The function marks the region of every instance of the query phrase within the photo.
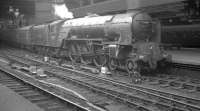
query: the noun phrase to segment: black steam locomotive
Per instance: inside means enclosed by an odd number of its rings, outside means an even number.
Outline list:
[[[67,20],[60,20],[45,24],[39,25],[34,25],[21,28],[17,29],[13,29],[1,31],[4,34],[1,39],[17,46],[21,46],[33,51],[49,56],[61,58],[69,58],[73,63],[92,64],[96,65],[97,67],[106,66],[111,70],[118,68],[126,69],[129,73],[133,73],[135,71],[140,71],[144,69],[153,70],[157,68],[162,64],[170,60],[170,56],[160,48],[160,34],[161,30],[159,21],[153,19],[147,14],[139,11],[130,12],[130,13],[112,15],[100,16],[88,16],[83,18],[79,18]]]

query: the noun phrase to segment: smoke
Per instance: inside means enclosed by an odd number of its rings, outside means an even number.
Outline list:
[[[62,19],[64,19],[71,18],[69,19],[74,18],[73,15],[73,13],[69,11],[65,4],[54,4],[53,6],[54,10],[54,14]]]

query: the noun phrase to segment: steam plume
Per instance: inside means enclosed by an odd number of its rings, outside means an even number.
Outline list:
[[[53,6],[54,10],[54,14],[61,18],[62,19],[64,19],[71,18],[69,19],[73,18],[73,13],[69,11],[65,4],[54,4]]]

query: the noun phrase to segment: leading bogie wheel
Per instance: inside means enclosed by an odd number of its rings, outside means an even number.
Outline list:
[[[117,60],[114,58],[110,58],[108,64],[109,70],[114,71],[117,69]]]
[[[141,70],[140,65],[135,61],[130,59],[128,60],[127,60],[126,64],[126,68],[130,78],[133,78],[131,79],[135,82],[137,82],[141,81],[141,74],[140,76],[141,71],[140,68]]]
[[[125,66],[128,73],[130,74],[134,74],[135,72],[139,72],[140,74],[140,70],[139,66],[136,61],[135,61],[131,59],[130,59],[126,61],[126,66]]]
[[[98,56],[94,57],[93,62],[97,67],[100,67],[105,66],[108,60],[108,57],[106,55],[102,54],[103,55],[96,55]]]

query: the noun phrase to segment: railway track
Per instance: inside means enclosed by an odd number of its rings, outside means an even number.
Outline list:
[[[55,77],[65,82],[68,82],[75,83],[83,87],[83,86],[92,89],[96,91],[99,91],[105,95],[109,95],[108,96],[124,102],[136,107],[137,110],[146,110],[151,111],[159,110],[164,111],[164,110],[168,111],[171,110],[186,111],[190,110],[195,111],[199,111],[200,109],[200,100],[193,98],[185,96],[181,96],[177,94],[169,93],[156,90],[135,85],[132,85],[124,83],[117,82],[113,80],[100,77],[89,74],[87,74],[84,72],[78,71],[57,66],[51,66],[53,65],[47,63],[43,63],[39,61],[35,61],[31,60],[31,61],[41,65],[42,64],[51,67],[46,73],[47,75],[51,75],[51,77]],[[14,57],[19,59],[21,57]],[[62,70],[63,71],[58,71],[58,70]],[[27,59],[24,61],[28,61]]]
[[[192,92],[196,93],[200,93],[200,82],[198,78],[195,78],[191,79],[186,76],[187,77],[179,77],[171,75],[158,75],[158,77],[149,77],[145,80],[144,81],[148,84],[155,85],[153,86],[158,86],[162,88],[168,88],[170,89],[182,91],[188,93],[192,93]]]
[[[26,80],[26,79],[20,77],[8,71],[7,71],[1,67],[0,70],[0,84],[1,84],[7,87],[23,97],[28,100],[32,103],[35,104],[46,111],[92,111],[95,109],[91,110],[90,108],[84,107],[81,105],[67,101],[66,100],[66,99],[51,92],[43,88],[42,88],[34,83]],[[97,110],[95,111],[99,111],[101,110]]]
[[[198,74],[199,72],[200,67],[198,66],[191,65],[187,64],[186,65],[182,64],[174,64],[173,62],[173,71],[172,71],[168,74],[153,74],[157,76],[143,76],[142,78],[144,83],[145,81],[148,84],[150,84],[158,86],[162,88],[163,87],[167,87],[182,90],[180,91],[196,92],[200,92],[200,81],[198,77],[194,76],[195,77],[188,76],[184,76],[185,73],[193,73]],[[118,75],[115,73],[120,73],[119,76],[124,75],[128,75],[123,72],[114,72],[116,77]],[[188,72],[179,71],[179,69],[190,70],[189,72]],[[127,81],[131,81],[129,80],[125,80],[125,84]],[[191,71],[195,71],[196,72],[190,72]],[[177,75],[178,73],[182,73],[178,75]],[[124,82],[123,79],[122,82]],[[73,67],[72,65],[71,68]],[[178,72],[177,70],[178,69]],[[125,74],[122,74],[123,73]],[[171,73],[173,74],[170,74]]]
[[[83,100],[84,100],[89,103],[91,104],[89,105],[95,106],[101,109],[100,111],[104,111],[105,107],[104,109],[104,105],[107,105],[109,101],[109,111],[115,111],[119,108],[114,108],[120,106],[120,108],[125,109],[127,109],[124,111],[134,110],[135,108],[134,106],[130,106],[123,102],[119,100],[116,100],[116,98],[111,98],[114,96],[108,95],[97,89],[81,85],[81,84],[74,83],[68,82],[63,84],[65,84],[65,88],[62,84],[61,86],[62,82],[60,82],[60,79],[54,77],[50,75],[44,80],[45,79],[41,80],[40,81],[41,77],[37,82],[39,82],[43,83],[38,85],[43,86],[44,86],[43,88],[50,86],[56,86],[50,89],[51,90],[59,90],[63,96],[63,93],[68,92],[76,94],[77,96]],[[18,76],[22,76],[26,78],[27,79],[27,75],[21,74],[17,74]],[[30,74],[28,76],[31,76],[36,79],[39,76],[37,76]],[[93,101],[88,101],[84,96],[85,96],[88,98]],[[24,64],[29,65],[25,63],[20,62],[20,63]],[[78,98],[72,98],[72,100],[76,99]],[[20,67],[16,67],[14,68],[18,68]],[[45,85],[45,86],[43,85],[44,83]],[[83,96],[81,95],[85,95]],[[103,108],[101,108],[102,106]],[[91,111],[93,111],[92,109]],[[120,111],[119,109],[118,111]],[[79,93],[76,93],[77,92]]]

